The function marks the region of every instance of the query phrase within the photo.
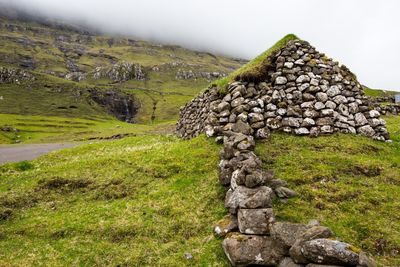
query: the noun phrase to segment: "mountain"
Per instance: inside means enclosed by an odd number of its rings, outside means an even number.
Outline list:
[[[120,36],[109,36],[100,34],[90,29],[61,23],[5,7],[0,14],[0,129],[0,142],[47,142],[51,140],[79,140],[98,136],[107,137],[122,133],[132,133],[137,131],[123,122],[145,125],[162,123],[161,128],[169,128],[178,117],[179,109],[212,81],[228,74],[247,61],[187,49],[174,45],[156,44]],[[60,125],[59,121],[67,121],[71,122],[69,126]],[[105,124],[109,130],[104,132]]]
[[[15,74],[14,80],[18,80],[21,85],[9,84],[13,77],[7,79],[7,71],[3,70],[3,81],[1,85],[3,100],[0,109],[1,113],[40,115],[59,115],[73,117],[91,116],[103,114],[95,105],[90,105],[93,98],[85,99],[75,95],[88,95],[88,90],[105,91],[117,91],[133,97],[136,106],[128,121],[147,123],[151,121],[163,121],[177,118],[178,108],[213,80],[224,76],[241,66],[246,61],[219,56],[204,52],[193,51],[174,45],[156,44],[124,37],[101,35],[93,31],[78,29],[72,26],[41,19],[21,13],[14,14],[8,11],[0,16],[0,67],[24,71],[19,76]],[[28,84],[23,84],[24,73],[33,77]],[[105,104],[94,101],[101,106]],[[15,95],[19,94],[18,101]]]

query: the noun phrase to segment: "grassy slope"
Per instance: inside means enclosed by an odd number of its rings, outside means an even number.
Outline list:
[[[39,80],[29,88],[21,86],[0,85],[0,96],[4,95],[6,101],[0,103],[0,113],[4,113],[77,117],[96,115],[105,115],[101,111],[92,107],[82,99],[77,100],[70,87],[84,88],[91,87],[107,89],[118,88],[133,94],[141,103],[141,109],[136,120],[141,123],[151,123],[153,101],[158,102],[154,122],[166,121],[177,118],[180,105],[189,101],[210,82],[205,79],[200,79],[187,81],[175,79],[175,75],[178,70],[191,70],[196,72],[205,71],[210,72],[215,71],[228,73],[241,66],[240,62],[221,56],[216,56],[206,53],[193,51],[176,46],[158,45],[141,41],[131,41],[123,37],[115,38],[115,42],[110,48],[106,41],[112,37],[100,35],[91,36],[91,40],[87,41],[86,37],[70,31],[51,28],[34,23],[25,23],[0,19],[0,58],[4,59],[0,65],[11,66],[17,66],[21,61],[22,55],[34,58],[36,65],[35,74],[40,74]],[[45,72],[52,71],[57,75],[68,73],[66,66],[64,54],[57,46],[69,51],[86,50],[86,54],[80,57],[71,52],[67,53],[76,63],[79,68],[89,73],[97,67],[110,67],[113,61],[100,55],[107,55],[115,58],[115,61],[126,61],[142,64],[150,79],[145,82],[131,81],[115,84],[110,79],[92,80],[89,74],[87,80],[79,83],[65,81],[50,75],[41,75]],[[150,71],[153,66],[165,63],[175,63],[177,62],[184,63],[186,66],[181,66],[161,68],[159,72]],[[31,30],[18,30],[10,32],[3,25],[7,23],[35,29],[36,33]],[[57,106],[69,106],[71,102],[79,102],[78,109],[72,110],[57,110]],[[58,36],[63,36],[72,40],[67,42],[56,41]],[[25,45],[21,40],[29,39],[29,45]],[[30,96],[34,99],[29,101]],[[61,90],[51,90],[56,88]]]
[[[174,137],[159,136],[131,137],[123,140],[87,145],[50,154],[32,162],[32,168],[21,172],[21,168],[30,164],[9,164],[1,167],[0,204],[2,214],[6,214],[7,209],[12,211],[11,219],[0,221],[0,266],[69,266],[73,265],[86,266],[194,266],[227,266],[227,262],[220,247],[220,241],[213,237],[211,227],[214,222],[224,216],[223,200],[224,190],[218,183],[216,167],[218,159],[218,148],[213,142],[202,137],[189,141],[180,141]],[[187,261],[184,257],[185,252],[191,253],[195,259]]]
[[[266,168],[275,169],[277,176],[289,182],[290,187],[299,193],[300,197],[291,200],[287,203],[277,203],[278,219],[305,223],[309,220],[315,218],[321,221],[323,225],[330,227],[341,239],[374,254],[383,266],[400,266],[400,217],[398,211],[400,207],[400,179],[399,175],[400,161],[400,117],[388,117],[386,120],[394,142],[390,143],[375,142],[363,137],[340,134],[312,139],[283,134],[274,134],[270,140],[258,145],[257,152],[261,157]]]
[[[391,91],[380,89],[364,88],[364,91],[367,96],[376,97],[390,96],[392,95],[399,94],[399,92],[397,91]]]
[[[75,141],[79,141],[96,138],[110,137],[114,135],[121,134],[141,135],[151,133],[159,133],[172,132],[174,127],[175,121],[166,121],[152,125],[144,124],[131,124],[116,120],[110,117],[106,118],[93,118],[89,119],[71,118],[52,116],[32,116],[8,114],[0,114],[0,126],[8,125],[19,130],[16,132],[10,132],[0,131],[0,144],[6,144],[18,142],[29,143],[69,142]]]
[[[11,218],[0,222],[0,265],[18,266],[47,264],[52,265],[114,265],[141,266],[146,265],[189,266],[227,266],[219,241],[212,236],[211,226],[224,215],[223,200],[224,191],[217,181],[217,167],[219,147],[203,136],[187,141],[179,140],[175,137],[146,135],[142,137],[132,137],[117,141],[107,141],[52,153],[29,163],[8,164],[1,167],[0,177],[0,207],[3,215],[12,212]],[[398,213],[400,206],[399,172],[400,160],[400,117],[388,117],[387,121],[394,143],[383,143],[356,136],[342,134],[317,138],[301,137],[275,133],[270,140],[258,144],[256,152],[262,157],[265,167],[275,169],[277,176],[288,181],[291,187],[300,193],[300,197],[290,200],[287,204],[275,203],[278,219],[304,223],[315,217],[334,230],[338,237],[374,254],[383,266],[399,266],[400,258],[396,251],[400,246],[400,227]],[[183,257],[184,252],[191,252],[195,258],[187,262]]]

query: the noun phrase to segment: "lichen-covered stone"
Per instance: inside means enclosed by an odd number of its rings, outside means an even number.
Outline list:
[[[229,235],[224,239],[223,243],[223,247],[224,251],[232,265],[233,266],[239,266],[260,265],[273,266],[278,264],[284,256],[283,250],[274,242],[272,238],[268,236],[252,235],[245,235],[237,233],[234,233]]]

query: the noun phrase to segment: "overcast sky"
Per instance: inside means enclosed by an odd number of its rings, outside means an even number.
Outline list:
[[[191,48],[250,59],[268,48],[279,39],[288,33],[293,33],[308,41],[320,51],[346,65],[357,74],[360,82],[371,87],[400,90],[400,0],[394,0],[273,0],[113,0],[0,0],[4,3],[12,3],[26,8],[36,13],[42,12],[52,17],[66,20],[79,21],[95,26],[104,31],[126,34],[145,40],[155,40],[163,43],[176,44]]]

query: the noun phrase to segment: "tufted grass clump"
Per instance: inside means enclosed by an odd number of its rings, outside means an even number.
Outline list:
[[[19,170],[20,171],[24,171],[29,170],[35,167],[34,166],[34,165],[28,161],[24,160],[26,161],[22,161],[15,163],[15,169]]]

